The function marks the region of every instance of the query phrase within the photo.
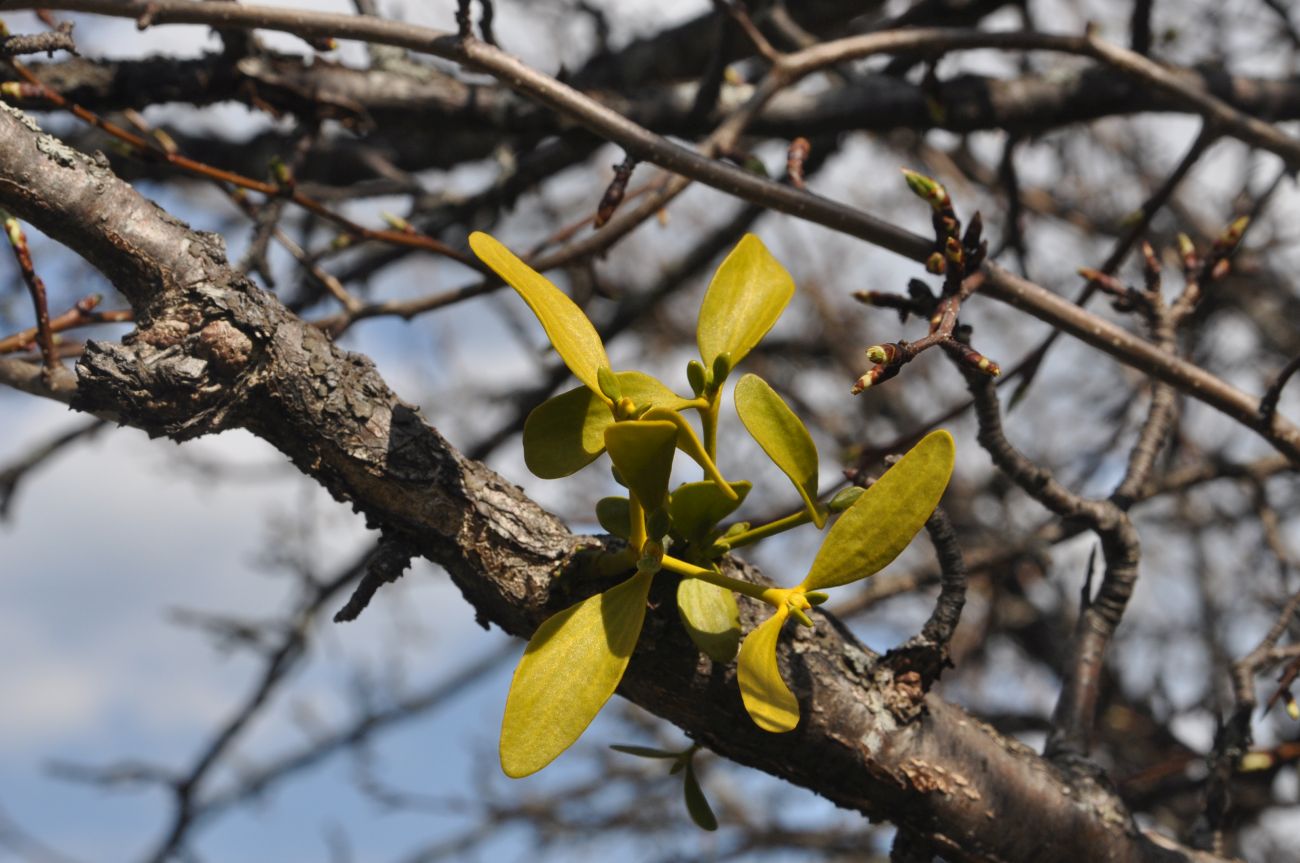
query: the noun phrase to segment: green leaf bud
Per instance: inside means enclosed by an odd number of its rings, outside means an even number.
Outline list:
[[[597,370],[597,379],[600,391],[613,402],[620,402],[623,397],[621,385],[615,373],[609,368],[601,365]]]
[[[697,397],[701,396],[705,391],[709,383],[707,374],[703,364],[695,360],[691,360],[687,366],[687,377],[693,393]]]
[[[722,384],[726,379],[732,367],[731,362],[731,356],[730,352],[725,352],[716,356],[712,365],[712,371],[710,383],[715,388],[720,388]]]
[[[859,486],[851,486],[841,490],[834,495],[828,504],[829,511],[833,513],[839,513],[848,509],[866,490]]]

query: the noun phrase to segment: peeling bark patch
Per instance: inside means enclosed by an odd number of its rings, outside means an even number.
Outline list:
[[[938,764],[931,763],[915,758],[909,758],[902,764],[900,771],[905,781],[922,794],[935,792],[948,796],[958,794],[971,801],[979,801],[982,797],[965,777]]]
[[[77,163],[78,152],[49,135],[41,135],[36,142],[37,149],[42,153],[50,158],[62,167],[72,167]]]
[[[84,159],[89,162],[86,157],[56,138],[43,132],[38,124],[25,113],[0,101],[0,109],[11,115],[32,131],[38,134],[35,143],[37,150],[50,158],[62,167],[74,167],[79,159]]]

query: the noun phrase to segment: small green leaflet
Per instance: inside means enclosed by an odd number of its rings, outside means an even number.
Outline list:
[[[694,769],[693,762],[688,762],[685,769],[684,780],[684,796],[688,813],[696,825],[707,831],[715,831],[718,827],[718,822],[699,783]]]

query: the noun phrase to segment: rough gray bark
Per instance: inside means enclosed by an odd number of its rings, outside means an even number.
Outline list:
[[[341,500],[349,501],[375,527],[396,535],[447,570],[481,620],[525,637],[552,611],[595,587],[573,576],[579,549],[600,541],[577,536],[488,468],[461,456],[388,387],[367,358],[342,350],[228,265],[220,237],[190,230],[115,177],[100,158],[87,157],[46,134],[18,111],[0,105],[0,204],[84,256],[120,288],[137,312],[138,329],[120,343],[91,342],[80,360],[74,405],[179,441],[240,426],[265,438]],[[894,674],[891,663],[864,649],[828,615],[813,633],[801,631],[782,643],[782,662],[804,708],[805,720],[794,733],[777,737],[756,729],[742,709],[732,670],[702,660],[670,613],[653,614],[620,692],[730,758],[808,787],[843,806],[895,822],[957,861],[1220,860],[1141,833],[1109,789],[1085,775],[1069,774]],[[741,577],[762,578],[737,564]]]

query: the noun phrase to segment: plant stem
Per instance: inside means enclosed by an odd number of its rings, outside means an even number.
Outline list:
[[[716,461],[718,419],[720,410],[720,389],[710,393],[706,405],[698,407],[701,418],[703,435],[703,442],[706,452],[710,459]]]
[[[755,528],[748,530],[729,538],[719,540],[719,544],[725,544],[728,550],[733,549],[754,543],[762,539],[810,522],[811,518],[806,508]]]
[[[629,491],[629,512],[630,528],[628,542],[630,547],[639,557],[647,539],[647,534],[645,522],[645,511],[637,496]]]
[[[665,554],[662,560],[662,568],[686,577],[698,579],[742,594],[777,607],[786,601],[791,589],[771,588],[735,579],[713,570],[700,567]]]

